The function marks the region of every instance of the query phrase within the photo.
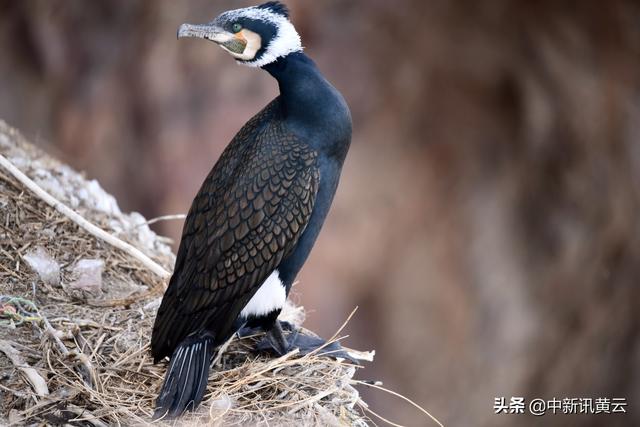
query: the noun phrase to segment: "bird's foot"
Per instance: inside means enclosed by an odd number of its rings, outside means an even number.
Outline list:
[[[354,364],[359,364],[358,360],[355,358],[337,342],[326,343],[322,338],[301,333],[299,329],[295,329],[292,325],[287,323],[288,331],[285,333],[278,320],[275,325],[257,345],[256,350],[261,352],[265,352],[279,356],[282,356],[295,349],[299,349],[299,354],[304,355],[315,352],[319,355],[336,359],[344,359]]]
[[[259,334],[265,332],[265,329],[261,327],[256,327],[244,326],[237,332],[238,338],[243,338]],[[290,322],[284,321],[276,321],[279,322],[283,332],[293,332],[296,328]]]

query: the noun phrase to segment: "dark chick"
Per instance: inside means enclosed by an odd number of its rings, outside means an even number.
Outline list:
[[[261,68],[271,74],[278,82],[280,95],[244,125],[227,147],[205,180],[194,200],[185,222],[174,271],[158,312],[150,345],[155,361],[171,358],[153,417],[174,417],[198,406],[205,391],[211,361],[218,347],[242,328],[260,328],[268,332],[264,343],[277,355],[296,347],[307,353],[324,342],[293,332],[287,336],[277,319],[296,276],[310,253],[330,208],[351,138],[351,120],[349,110],[342,96],[322,75],[312,60],[302,52],[300,37],[291,23],[285,6],[277,2],[270,2],[262,5],[224,12],[210,23],[202,25],[183,24],[177,37],[195,37],[209,40],[219,45],[241,64]]]

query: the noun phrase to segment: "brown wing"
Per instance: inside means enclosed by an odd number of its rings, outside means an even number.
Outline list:
[[[251,141],[232,142],[205,181],[194,201],[185,223],[175,269],[157,316],[152,338],[152,351],[156,360],[168,355],[190,333],[205,329],[214,334],[217,340],[224,341],[232,332],[231,327],[240,312],[265,279],[294,248],[310,217],[319,183],[319,174],[316,165],[316,153],[287,131],[281,122],[272,117],[254,133],[249,132],[243,137]]]

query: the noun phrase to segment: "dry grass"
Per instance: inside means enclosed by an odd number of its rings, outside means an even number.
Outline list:
[[[151,328],[163,287],[162,280],[125,254],[96,239],[28,192],[12,177],[0,169],[0,380],[0,423],[18,424],[33,423],[91,425],[145,424],[149,422],[153,407],[166,367],[164,363],[153,365],[148,347]],[[179,423],[220,425],[367,425],[361,410],[366,406],[353,386],[356,367],[324,357],[291,354],[275,359],[252,352],[257,336],[240,340],[234,339],[211,371],[206,398],[197,412],[184,417]],[[57,181],[64,194],[53,194],[95,224],[138,247],[169,270],[174,260],[169,249],[137,216],[122,215],[92,202],[92,195],[82,195],[79,189],[87,183],[81,176],[36,150],[0,121],[0,151],[31,177]],[[91,292],[68,286],[75,278],[72,271],[78,260],[103,259],[102,289]],[[40,246],[60,265],[60,284],[43,282],[25,263],[24,254]],[[286,315],[299,325],[303,317],[301,309],[290,306]],[[28,368],[44,379],[45,389],[29,382]]]

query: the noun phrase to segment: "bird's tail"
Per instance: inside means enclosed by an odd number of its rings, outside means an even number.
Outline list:
[[[162,417],[173,418],[181,415],[187,410],[193,410],[198,406],[202,399],[206,388],[210,364],[216,349],[213,337],[191,336],[181,342],[173,352],[160,393],[156,401],[156,408],[152,419],[157,419]]]

